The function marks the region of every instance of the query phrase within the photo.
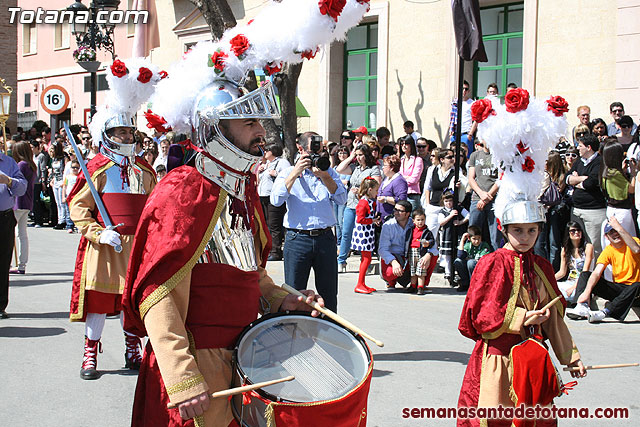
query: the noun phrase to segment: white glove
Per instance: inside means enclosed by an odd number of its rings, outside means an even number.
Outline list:
[[[102,244],[107,244],[113,247],[121,246],[120,234],[113,230],[106,229],[101,232],[99,242]]]

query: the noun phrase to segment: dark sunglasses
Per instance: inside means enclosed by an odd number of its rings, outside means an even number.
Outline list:
[[[415,146],[419,149],[423,149],[427,148],[427,145],[417,145]]]
[[[469,91],[469,88],[467,87],[463,87],[463,91]]]
[[[405,210],[401,210],[394,208],[393,211],[395,213],[406,213],[406,211]]]
[[[587,132],[580,132],[576,133],[577,138],[578,137],[582,136],[586,136],[587,134]]]
[[[631,125],[626,124],[622,124],[621,123],[620,128],[628,129],[626,128],[631,128]]]
[[[341,135],[341,139],[353,139],[348,135]]]
[[[624,113],[624,110],[620,109],[615,109],[610,111],[613,113]]]
[[[565,157],[576,158],[579,156],[575,153],[567,153],[566,152]]]
[[[76,170],[80,168],[76,166],[77,167],[73,167],[72,165],[71,169],[76,169]]]
[[[452,155],[448,155],[450,156],[446,156],[443,158],[450,160],[450,159],[454,159],[454,156]]]
[[[92,138],[90,137],[83,137],[82,140],[89,140]]]
[[[569,229],[569,233],[574,234],[580,233],[583,231],[579,229]]]

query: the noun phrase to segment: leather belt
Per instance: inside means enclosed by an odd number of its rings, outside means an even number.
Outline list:
[[[11,208],[4,211],[0,211],[0,215],[3,216],[8,216],[9,214],[14,215],[13,210],[12,208]]]
[[[314,237],[319,236],[325,233],[330,232],[332,231],[332,227],[325,227],[327,228],[319,229],[305,230],[288,228],[287,230],[298,233],[303,234]]]

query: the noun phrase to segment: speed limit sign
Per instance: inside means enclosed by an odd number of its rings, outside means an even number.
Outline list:
[[[52,115],[60,114],[66,110],[69,104],[70,100],[68,92],[62,87],[58,85],[53,85],[46,87],[42,93],[40,101],[42,108],[48,113]]]

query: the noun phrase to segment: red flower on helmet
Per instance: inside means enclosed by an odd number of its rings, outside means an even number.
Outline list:
[[[225,59],[228,58],[228,55],[222,51],[218,50],[209,56],[209,66],[214,67],[217,73],[223,72],[225,65]]]
[[[275,63],[271,62],[266,65],[265,64],[264,70],[266,74],[271,76],[272,75],[281,71],[282,67],[282,63]]]
[[[159,75],[161,79],[163,79],[167,77],[168,77],[168,73],[165,71],[163,70],[159,72]]]
[[[313,59],[316,55],[318,51],[318,48],[314,49],[316,50],[306,50],[300,53],[303,59],[304,58],[305,58],[309,60]]]
[[[346,4],[346,0],[319,0],[318,4],[321,14],[330,16],[333,20],[337,22],[338,18],[342,12]]]
[[[523,154],[524,152],[528,150],[528,147],[525,147],[522,141],[520,141],[516,146],[519,152],[519,153]]]
[[[154,129],[159,132],[163,133],[169,131],[172,129],[170,126],[166,126],[167,122],[164,118],[154,113],[150,110],[149,110],[143,114],[148,122],[147,127],[150,129]]]
[[[491,115],[496,115],[495,111],[490,100],[488,99],[483,99],[474,102],[471,107],[471,116],[473,121],[480,123],[486,119]]]
[[[149,69],[145,67],[140,67],[139,70],[139,74],[137,78],[137,80],[143,83],[148,83],[151,79],[153,75],[152,71]]]
[[[528,106],[529,102],[529,94],[527,90],[521,88],[517,88],[508,92],[505,96],[505,101],[506,111],[511,113],[515,113],[519,111],[525,110]]]
[[[525,159],[525,161],[522,166],[522,170],[530,173],[531,172],[534,170],[535,166],[535,162],[531,157],[527,156]]]
[[[120,78],[124,76],[129,72],[124,62],[120,61],[121,60],[116,59],[113,63],[110,68],[113,75]]]
[[[568,107],[568,103],[563,97],[559,96],[551,96],[546,102],[548,111],[552,111],[556,116],[561,117],[565,113],[569,111]]]
[[[241,56],[249,49],[250,45],[248,38],[242,34],[238,34],[230,40],[231,48],[235,55],[241,59]]]

